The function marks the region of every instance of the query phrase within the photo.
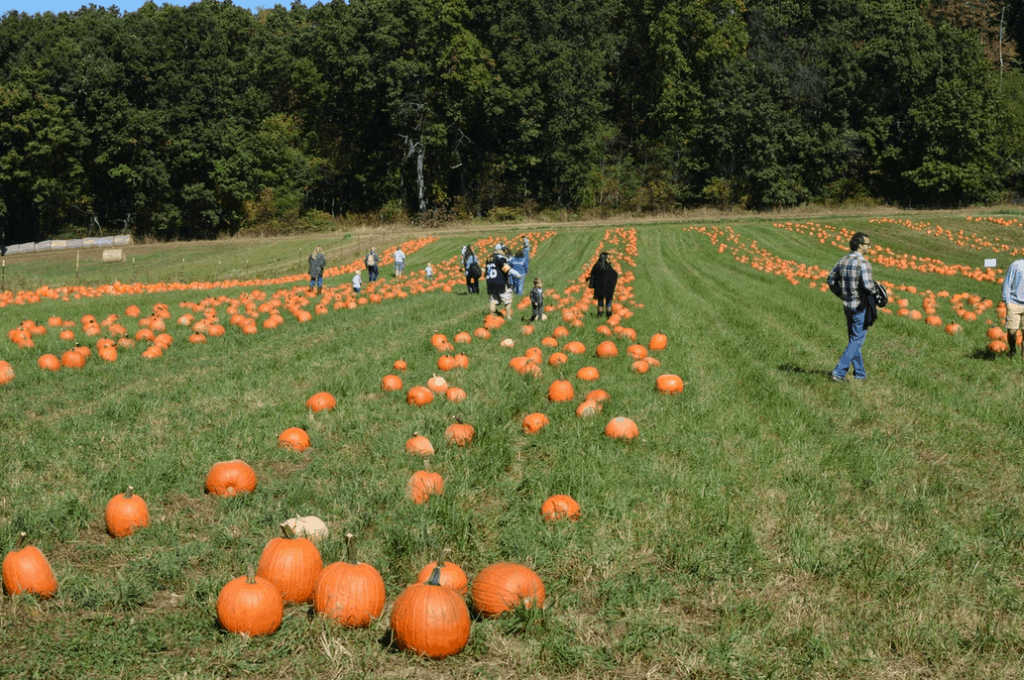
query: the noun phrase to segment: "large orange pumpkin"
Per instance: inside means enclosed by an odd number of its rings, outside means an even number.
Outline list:
[[[549,522],[564,519],[571,521],[577,521],[581,515],[581,509],[578,503],[570,496],[563,494],[556,494],[547,498],[541,505],[541,513],[544,519]]]
[[[322,559],[316,545],[307,538],[297,537],[286,524],[280,524],[283,536],[271,539],[264,548],[256,574],[270,581],[279,589],[285,602],[296,603],[308,602],[312,599],[314,584],[323,567]]]
[[[545,596],[544,584],[535,572],[526,566],[513,563],[503,562],[490,565],[479,572],[473,582],[471,594],[473,604],[478,613],[485,617],[495,617],[521,605],[526,608],[543,607]]]
[[[470,615],[462,596],[456,591],[441,584],[441,568],[435,566],[426,582],[413,584],[405,589],[394,602],[390,619],[395,644],[399,649],[436,659],[441,659],[462,651],[468,642],[470,631]]]
[[[323,391],[314,394],[307,399],[306,406],[313,412],[328,411],[333,410],[336,406],[336,399],[330,392]]]
[[[311,444],[308,434],[302,428],[296,427],[291,427],[284,430],[278,437],[278,445],[283,448],[287,448],[299,452],[306,450]]]
[[[34,546],[23,546],[27,534],[24,531],[20,533],[16,548],[5,556],[2,565],[2,579],[4,592],[10,595],[30,593],[45,599],[52,597],[59,590],[56,577],[44,554]]]
[[[225,630],[254,637],[273,633],[280,627],[283,617],[283,599],[277,587],[271,581],[255,575],[250,565],[247,576],[241,576],[228,582],[221,590],[218,596],[216,607],[219,622]]]
[[[108,534],[116,538],[121,538],[130,535],[137,529],[149,526],[150,518],[147,505],[144,500],[133,492],[133,487],[129,486],[126,493],[116,495],[109,500],[105,509],[105,520]]]
[[[243,461],[237,459],[235,460],[218,462],[211,466],[205,481],[205,489],[207,493],[218,496],[231,497],[239,493],[250,493],[254,491],[257,485],[257,478],[253,468]]]
[[[357,560],[354,537],[351,533],[346,535],[347,544],[347,560],[333,563],[324,568],[316,579],[313,590],[313,603],[315,611],[334,620],[347,628],[367,627],[382,614],[386,598],[385,585],[379,572],[371,565]]]

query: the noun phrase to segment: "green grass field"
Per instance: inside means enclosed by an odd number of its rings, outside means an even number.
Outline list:
[[[974,270],[991,257],[1004,269],[1024,244],[1022,226],[949,214],[910,215],[911,226],[853,216],[790,221],[750,218],[590,227],[537,226],[484,233],[337,236],[325,241],[330,267],[352,265],[371,242],[380,249],[423,236],[438,237],[409,253],[406,276],[415,281],[427,260],[443,275],[464,242],[485,246],[529,232],[538,240],[528,276],[544,278],[548,304],[579,300],[578,279],[601,248],[611,250],[628,281],[619,284],[640,344],[662,330],[670,342],[649,374],[633,373],[622,337],[615,360],[594,357],[600,321],[590,311],[567,338],[585,343],[587,352],[535,379],[514,373],[508,362],[561,324],[557,309],[527,338],[520,334],[526,309],[490,337],[460,346],[470,364],[444,376],[469,394],[466,402],[409,406],[404,391],[384,393],[379,383],[401,357],[406,388],[439,373],[430,335],[472,331],[482,324],[487,298],[437,289],[319,314],[247,336],[228,323],[227,306],[261,289],[269,299],[305,298],[305,282],[91,296],[74,288],[74,253],[19,255],[5,261],[7,288],[56,290],[55,298],[0,307],[1,353],[17,376],[0,390],[0,552],[12,551],[21,530],[47,555],[61,586],[52,600],[5,596],[0,603],[0,678],[621,678],[1020,678],[1024,648],[1023,363],[986,352],[988,327],[998,324],[999,283],[911,267],[925,257]],[[293,604],[275,635],[250,639],[220,631],[214,607],[220,588],[256,561],[282,521],[297,514],[320,516],[333,533],[319,545],[325,564],[345,558],[345,532],[356,534],[361,558],[379,569],[388,590],[384,615],[368,629],[346,630]],[[513,560],[535,568],[547,587],[546,607],[475,622],[463,653],[435,662],[386,648],[390,604],[443,543],[470,577],[490,563]],[[175,282],[184,256],[187,282],[304,275],[311,239],[138,246],[115,276],[83,251],[79,284],[133,283],[125,269],[134,253],[139,283]],[[931,290],[942,327],[888,313],[869,331],[864,349],[869,381],[837,384],[827,378],[846,342],[841,302],[819,286],[854,230],[867,231],[878,248],[874,276],[893,285],[892,306],[921,310]],[[117,315],[133,336],[139,323],[124,314],[130,304],[148,314],[156,303],[168,304],[173,345],[158,359],[144,359],[142,341],[109,364],[92,355],[84,368],[45,372],[35,365],[40,355],[69,349],[53,327],[23,350],[6,337],[25,320],[71,319],[82,344],[80,317]],[[406,481],[423,463],[402,448],[413,430],[427,435],[437,451],[430,465],[446,479],[445,493],[418,507],[405,497]],[[152,525],[123,540],[105,534],[103,506],[130,484],[148,503]],[[228,500],[203,494],[204,477],[214,461],[244,458],[260,477],[256,493]],[[195,346],[175,320],[203,299],[218,312],[227,334]],[[539,504],[554,493],[570,494],[583,506],[579,522],[544,523]],[[464,449],[444,444],[443,431],[456,415],[477,428],[476,440]],[[612,395],[599,416],[580,420],[573,409],[593,386]],[[641,437],[624,443],[601,434],[613,415],[634,419]],[[313,447],[300,453],[277,447],[277,435],[293,425],[307,429]],[[547,386],[562,374],[576,385],[572,403],[548,403]],[[660,373],[677,373],[687,384],[682,395],[661,396],[653,385]],[[335,411],[310,414],[304,400],[325,389],[338,399]],[[970,323],[955,314],[952,299],[974,295],[982,312]],[[522,417],[538,410],[551,420],[538,434],[523,434]],[[348,270],[324,282],[337,302],[351,289]],[[599,367],[596,384],[574,378],[585,364]],[[393,286],[391,265],[384,265],[377,289]],[[942,326],[956,320],[964,332],[950,336]]]

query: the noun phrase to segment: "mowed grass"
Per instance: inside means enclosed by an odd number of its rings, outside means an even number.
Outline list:
[[[659,368],[644,376],[631,372],[621,339],[616,360],[595,358],[597,318],[571,332],[589,351],[535,380],[514,373],[507,361],[556,325],[557,315],[523,339],[520,319],[463,348],[471,365],[445,375],[470,396],[458,406],[440,399],[420,409],[379,388],[395,359],[406,359],[405,385],[423,384],[436,370],[431,334],[474,330],[482,320],[487,297],[435,291],[323,315],[245,337],[235,328],[199,347],[188,344],[186,330],[169,323],[176,342],[158,361],[141,359],[139,346],[108,365],[94,356],[81,371],[41,372],[34,363],[41,353],[65,348],[53,329],[25,351],[5,340],[0,357],[13,363],[17,379],[0,390],[0,550],[8,552],[22,529],[47,554],[61,584],[55,599],[5,598],[0,606],[1,676],[64,678],[155,677],[573,677],[756,678],[1019,677],[1024,646],[1022,473],[1024,365],[984,352],[992,308],[955,337],[920,322],[883,314],[864,347],[868,382],[836,384],[826,378],[846,342],[840,303],[830,294],[751,267],[710,241],[708,228],[730,226],[742,243],[827,270],[844,251],[810,236],[752,219],[712,223],[643,224],[638,230],[632,326],[643,344],[658,330],[670,337]],[[467,650],[435,663],[386,648],[387,613],[368,630],[348,631],[293,605],[276,635],[250,640],[219,631],[213,608],[220,588],[255,561],[281,521],[298,513],[325,518],[333,534],[319,546],[325,563],[344,559],[344,533],[356,533],[360,557],[382,572],[390,603],[443,543],[469,575],[500,559],[529,564],[546,582],[547,608],[474,623]],[[543,277],[550,296],[574,282],[608,236],[600,227],[563,229],[538,244],[529,277]],[[135,303],[148,312],[154,303],[199,302],[206,292],[190,291],[8,306],[0,311],[4,332],[26,319],[105,317]],[[869,232],[877,246],[978,267],[983,257],[999,257],[896,225],[846,217],[813,222]],[[402,449],[414,429],[429,437],[437,450],[431,464],[446,480],[445,494],[417,507],[405,498],[405,481],[423,462]],[[212,462],[242,457],[256,469],[260,485],[251,496],[220,500],[202,494],[203,479]],[[103,507],[130,484],[148,501],[152,526],[120,541],[104,534]],[[999,301],[997,283],[875,266],[876,278],[923,291],[966,292]],[[1020,247],[1020,229],[948,215],[930,221]],[[552,493],[570,493],[584,508],[580,522],[544,524],[538,506]],[[410,256],[407,273],[452,257],[468,237],[431,233],[442,238]],[[476,427],[478,439],[465,449],[445,445],[442,434],[455,415]],[[640,439],[619,443],[600,434],[607,420],[621,414],[639,423]],[[581,421],[572,410],[594,385],[612,394],[599,417]],[[277,434],[291,425],[307,428],[314,446],[301,454],[276,447]],[[567,405],[547,402],[547,386],[561,374],[575,382],[577,398]],[[338,397],[336,411],[310,415],[303,402],[321,389]],[[683,395],[658,395],[653,380],[666,371],[687,381]],[[522,434],[521,419],[536,410],[552,420],[538,435]],[[575,369],[590,364],[602,372],[595,385],[576,380]],[[944,323],[957,320],[946,297],[938,300]],[[516,349],[500,348],[502,337],[516,338]],[[900,291],[914,308],[923,296]],[[212,291],[232,297],[249,288]]]

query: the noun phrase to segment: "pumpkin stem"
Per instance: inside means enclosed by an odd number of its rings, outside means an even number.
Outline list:
[[[24,544],[25,540],[27,536],[27,532],[23,531],[20,532],[18,540],[16,545],[15,550],[21,550]]]
[[[255,571],[254,567],[251,563],[247,565],[247,583],[251,585],[256,584],[255,577]]]
[[[132,486],[128,486],[127,490],[123,496],[124,499],[129,499],[133,496],[134,490]]]
[[[279,525],[285,538],[292,539],[296,538],[295,533],[286,523],[282,523]]]
[[[347,553],[347,562],[351,564],[357,564],[356,553],[356,549],[354,539],[354,534],[350,533],[346,533]]]
[[[445,555],[451,551],[449,549],[442,545],[438,558],[436,563],[437,567],[445,567]]]
[[[440,586],[440,581],[441,567],[436,565],[432,571],[430,578],[426,582],[427,585]]]

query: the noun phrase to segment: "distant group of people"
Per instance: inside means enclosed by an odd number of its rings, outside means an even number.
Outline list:
[[[462,265],[465,275],[468,294],[480,294],[479,279],[485,279],[489,300],[489,314],[501,312],[507,319],[512,317],[512,295],[523,295],[526,276],[529,271],[530,242],[528,237],[523,237],[522,247],[513,253],[510,248],[499,243],[481,266],[470,244],[462,248]],[[612,316],[611,303],[619,274],[609,261],[609,253],[602,252],[587,278],[589,287],[593,289],[598,308],[598,316]],[[326,260],[322,247],[317,245],[309,256],[309,291],[321,294]],[[532,312],[531,320],[545,320],[544,308],[543,281],[539,278],[534,278],[530,296]],[[375,248],[371,247],[364,260],[368,273],[368,282],[378,280],[380,260]],[[395,278],[404,275],[406,255],[399,246],[394,253]],[[353,292],[360,293],[362,286],[361,271],[356,271],[352,280]],[[427,280],[433,277],[432,265],[428,262],[424,270]]]

